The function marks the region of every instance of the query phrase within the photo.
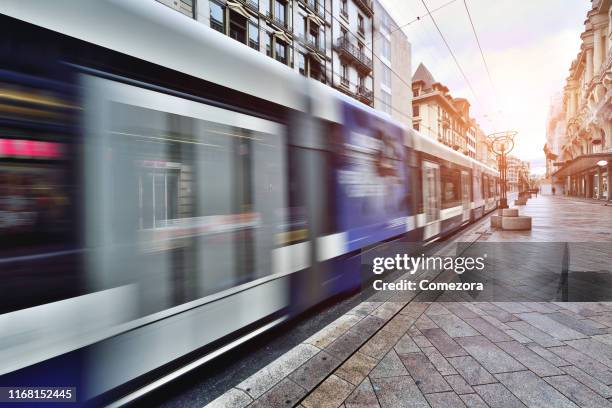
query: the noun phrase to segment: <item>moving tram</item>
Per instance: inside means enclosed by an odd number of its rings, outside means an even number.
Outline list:
[[[359,269],[361,250],[392,240],[430,241],[444,236],[494,210],[499,199],[498,172],[426,137],[320,83],[300,77],[289,68],[153,1],[82,0],[76,8],[73,2],[8,2],[0,6],[0,270],[0,385],[75,386],[81,401],[122,394],[191,361],[202,363],[336,294],[358,288],[363,281]]]

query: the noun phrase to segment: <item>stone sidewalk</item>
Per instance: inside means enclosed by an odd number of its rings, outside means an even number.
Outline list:
[[[466,302],[452,293],[428,292],[380,292],[242,382],[207,406],[216,407],[359,407],[612,407],[612,302],[571,303],[553,302]],[[611,241],[612,207],[554,197],[539,196],[520,211],[533,217],[534,230],[525,232],[492,231],[485,219],[454,239],[463,242],[513,242],[556,241],[560,236],[569,241]],[[427,271],[418,276],[418,280],[449,281],[456,277],[454,272]],[[438,251],[436,255],[455,254],[449,246]]]

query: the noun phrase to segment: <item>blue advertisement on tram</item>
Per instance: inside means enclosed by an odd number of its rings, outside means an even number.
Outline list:
[[[343,102],[344,127],[339,142],[340,159],[336,171],[336,196],[338,229],[347,233],[347,250],[351,251],[359,249],[370,244],[396,236],[406,231],[406,216],[410,213],[404,162],[403,132],[402,128],[371,112],[347,102]]]

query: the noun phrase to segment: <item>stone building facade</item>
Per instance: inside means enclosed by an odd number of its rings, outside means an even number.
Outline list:
[[[611,178],[612,140],[612,0],[593,0],[585,22],[585,29],[581,35],[582,43],[576,59],[572,62],[563,95],[564,122],[565,134],[558,156],[549,146],[545,147],[557,156],[552,173],[553,182],[562,184],[565,194],[610,200],[609,183]]]

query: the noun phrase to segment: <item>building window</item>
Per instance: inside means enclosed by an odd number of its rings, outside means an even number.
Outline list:
[[[257,24],[252,22],[249,22],[249,46],[254,49],[259,50],[259,28]]]
[[[264,33],[266,34],[263,34],[264,43],[265,45],[266,55],[270,57],[273,57],[272,40],[272,35],[268,33]]]
[[[413,97],[418,97],[419,95],[419,89],[413,89]]]
[[[358,14],[358,33],[365,35],[365,31],[364,20],[363,16],[360,14]]]
[[[275,0],[274,17],[277,21],[284,25],[286,25],[286,3],[283,1],[279,0]]]
[[[306,58],[306,57],[303,53],[299,52],[298,55],[298,63],[299,73],[305,76],[307,75]]]
[[[277,38],[276,42],[275,51],[275,57],[276,59],[284,64],[287,64],[288,60],[287,49],[287,45],[281,41],[280,42]]]
[[[345,29],[341,27],[341,36],[343,40],[348,41],[348,31]]]
[[[303,16],[299,15],[298,17],[297,32],[297,36],[300,38],[304,39],[306,38],[307,26],[307,19]]]
[[[421,130],[419,128],[419,123],[414,123],[413,125],[413,129],[417,131]]]
[[[389,61],[391,60],[391,55],[390,48],[391,50],[391,45],[389,40],[383,37],[381,39],[381,48],[382,50],[380,55]]]
[[[225,12],[224,7],[217,3],[211,0],[210,5],[210,27],[222,33],[225,33]]]
[[[230,11],[230,18],[229,33],[230,37],[242,43],[246,43],[246,33],[247,21],[245,17],[233,11]]]
[[[342,64],[341,67],[341,83],[346,86],[348,87],[349,86],[348,71],[348,67],[346,64]]]
[[[361,89],[365,88],[365,77],[363,75],[359,75],[358,77],[359,87],[363,88]]]
[[[317,80],[324,81],[324,78],[322,74],[321,69],[322,68],[321,64],[316,61],[309,61],[308,63],[310,71],[310,77]]]
[[[325,27],[323,26],[321,26],[319,30],[320,30],[319,35],[319,45],[318,45],[321,50],[325,50]]]
[[[310,24],[310,28],[308,32],[308,42],[312,44],[314,47],[318,46],[318,42],[319,28],[317,25],[311,22]]]
[[[346,18],[348,19],[348,9],[347,0],[341,0],[340,9],[340,14]]]
[[[420,106],[418,105],[413,105],[413,117],[418,117],[420,112]]]
[[[382,84],[388,87],[389,88],[391,88],[391,69],[384,64],[381,64],[383,68],[382,69]]]
[[[384,90],[383,89],[381,93],[382,97],[383,110],[382,108],[382,110],[390,115],[392,114],[392,95]]]

